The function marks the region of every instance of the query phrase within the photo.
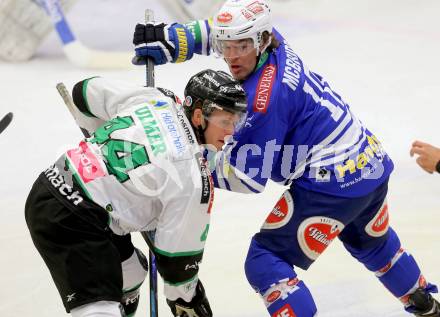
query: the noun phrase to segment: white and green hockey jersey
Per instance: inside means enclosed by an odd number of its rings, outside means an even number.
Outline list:
[[[197,279],[198,265],[201,259],[208,230],[213,196],[212,180],[201,153],[195,136],[182,107],[174,99],[157,89],[144,87],[130,86],[125,83],[109,81],[98,77],[82,81],[74,87],[73,96],[75,104],[82,114],[77,116],[79,124],[92,133],[90,137],[82,141],[77,148],[66,151],[53,167],[70,175],[75,186],[81,188],[80,194],[70,200],[80,208],[82,195],[108,211],[110,229],[117,234],[125,234],[130,232],[156,230],[154,243],[159,270],[164,278],[166,297],[174,301],[178,296],[190,302]],[[172,267],[164,267],[163,263],[168,263],[174,261]],[[174,269],[186,271],[176,275]]]

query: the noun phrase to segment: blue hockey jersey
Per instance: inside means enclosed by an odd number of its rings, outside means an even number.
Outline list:
[[[354,116],[349,107],[321,76],[309,70],[300,58],[275,29],[274,34],[281,44],[278,48],[263,55],[264,62],[242,83],[248,98],[248,117],[244,128],[234,134],[233,138],[226,143],[221,152],[216,154],[216,169],[213,174],[216,187],[243,193],[262,192],[268,179],[287,185],[292,184],[309,190],[342,197],[359,197],[369,193],[385,181],[393,170],[393,163],[383,149],[377,137],[370,131]]]

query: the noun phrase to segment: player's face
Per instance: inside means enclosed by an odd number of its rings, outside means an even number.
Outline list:
[[[232,135],[234,133],[234,129],[239,119],[238,115],[225,111],[215,109],[211,114],[207,120],[207,127],[204,134],[205,134],[206,143],[214,146],[217,150],[221,149],[225,142],[225,138]]]
[[[238,40],[224,41],[223,48],[223,55],[226,62],[233,77],[237,80],[243,80],[247,78],[253,71],[256,65],[257,61],[257,51],[253,44],[253,41],[250,39],[244,39],[242,40]]]

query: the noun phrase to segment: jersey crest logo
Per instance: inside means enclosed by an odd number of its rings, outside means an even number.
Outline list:
[[[287,224],[290,220],[294,212],[294,208],[293,199],[289,191],[285,191],[282,196],[266,219],[264,225],[263,223],[262,229],[276,229],[281,227]]]
[[[374,237],[378,237],[382,236],[388,231],[389,225],[389,219],[388,206],[386,200],[373,219],[366,225],[365,230],[370,236]]]
[[[269,105],[273,86],[275,80],[276,74],[276,66],[271,64],[267,64],[263,70],[257,86],[256,91],[255,97],[253,105],[253,112],[266,113]]]
[[[344,229],[344,224],[334,219],[326,217],[311,217],[302,222],[298,229],[297,235],[300,247],[306,256],[312,260],[316,260],[339,234]]]

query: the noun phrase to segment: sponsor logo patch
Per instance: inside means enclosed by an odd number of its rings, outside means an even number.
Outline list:
[[[84,200],[79,191],[74,190],[72,186],[66,183],[64,177],[62,176],[58,167],[53,165],[44,171],[45,176],[54,188],[56,188],[61,195],[76,206]]]
[[[99,163],[99,161],[93,152],[88,146],[86,142],[81,142],[78,148],[67,151],[67,156],[70,160],[72,164],[75,168],[78,174],[81,178],[84,183],[87,183],[96,179],[102,177],[106,175],[106,173]]]
[[[192,103],[192,99],[191,96],[187,96],[185,99],[184,106],[191,107]]]
[[[262,227],[264,229],[276,229],[281,227],[287,224],[293,215],[294,209],[293,199],[289,191],[285,191],[282,196],[266,219]]]
[[[163,101],[153,101],[152,103],[155,109],[158,110],[164,109],[168,108],[168,103]]]
[[[286,278],[281,280],[277,283],[272,285],[265,293],[263,296],[262,296],[266,307],[270,306],[279,299],[286,300],[289,296],[300,289],[297,285],[299,283],[299,279],[295,277],[291,279]]]
[[[201,175],[202,185],[202,189],[201,204],[208,204],[208,214],[212,213],[211,212],[213,202],[214,198],[214,192],[213,188],[214,188],[213,180],[208,167],[206,161],[203,157],[199,159]]]
[[[297,316],[294,312],[290,304],[285,304],[285,305],[273,314],[272,313],[272,317],[295,317]]]
[[[388,231],[389,225],[389,219],[388,206],[386,200],[375,216],[370,222],[366,225],[365,230],[370,236],[374,237],[378,237],[382,236]]]
[[[266,300],[268,301],[266,302],[272,303],[278,299],[280,297],[281,293],[279,290],[275,290],[277,291],[274,291],[268,295]]]
[[[217,21],[221,23],[228,23],[232,21],[233,17],[229,12],[222,12],[224,13],[220,13],[217,17]]]
[[[316,260],[339,234],[343,230],[344,226],[343,223],[331,218],[325,217],[311,217],[302,222],[298,229],[297,235],[300,246],[305,255],[312,260]]]
[[[271,64],[267,64],[263,70],[257,86],[253,106],[253,112],[266,113],[270,100],[272,90],[274,81],[276,76],[276,66]]]
[[[256,15],[262,13],[264,10],[262,5],[259,0],[253,2],[247,6],[247,9]]]

